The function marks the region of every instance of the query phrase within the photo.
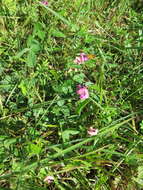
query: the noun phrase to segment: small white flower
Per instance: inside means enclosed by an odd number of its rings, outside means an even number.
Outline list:
[[[48,182],[48,184],[52,183],[54,181],[54,177],[52,176],[47,176],[44,180],[44,182]]]
[[[98,131],[98,129],[94,129],[93,127],[90,127],[87,132],[90,136],[94,136],[97,135]]]

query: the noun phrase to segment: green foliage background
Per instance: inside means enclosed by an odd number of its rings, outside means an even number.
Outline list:
[[[142,106],[143,100],[142,96],[143,92],[143,66],[142,61],[143,51],[143,26],[142,1],[118,0],[113,1],[109,0],[50,0],[48,6],[44,6],[37,0],[6,0],[1,2],[0,31],[1,35],[0,64],[0,185],[1,189],[34,190],[56,189],[99,190],[126,190],[142,189],[143,183],[143,148],[142,143],[143,125]],[[89,98],[83,101],[76,95],[76,87],[79,83],[87,86],[90,94]],[[72,62],[80,52],[95,56],[84,64],[78,65]],[[89,137],[87,131],[89,127],[98,128],[99,132],[97,136]],[[54,177],[54,182],[50,184],[44,182],[44,178],[49,175]]]

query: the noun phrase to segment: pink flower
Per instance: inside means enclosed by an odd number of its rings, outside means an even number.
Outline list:
[[[80,94],[80,99],[85,99],[89,98],[89,93],[87,87],[79,85],[77,86],[78,90],[76,92],[79,96]]]
[[[84,53],[80,53],[80,56],[76,57],[74,61],[74,63],[81,64],[83,64],[86,60],[87,62],[88,58],[86,54]]]
[[[87,132],[90,136],[94,136],[97,135],[98,131],[98,129],[94,129],[93,127],[90,127]]]
[[[42,4],[46,6],[48,5],[48,1],[41,1]]]
[[[44,180],[44,182],[48,182],[48,184],[52,183],[54,181],[54,177],[52,176],[47,176]]]

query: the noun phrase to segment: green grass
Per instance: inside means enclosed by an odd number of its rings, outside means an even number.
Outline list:
[[[0,189],[5,190],[59,190],[137,190],[141,190],[143,186],[143,112],[142,106],[143,102],[143,66],[142,62],[143,52],[143,9],[141,0],[59,0],[55,1],[49,0],[49,6],[44,6],[37,0],[26,0],[22,1],[2,0],[0,19],[1,46],[0,55]],[[90,98],[80,101],[75,89],[78,84],[82,84],[88,87]],[[77,65],[73,61],[81,51],[91,56],[90,60],[81,65]],[[90,126],[99,130],[97,135],[91,137],[86,133]],[[50,184],[44,182],[45,176],[54,176],[54,181]]]

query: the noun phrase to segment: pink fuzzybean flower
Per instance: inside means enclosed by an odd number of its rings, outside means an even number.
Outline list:
[[[82,64],[86,61],[88,60],[88,56],[84,53],[80,53],[80,56],[77,56],[74,61],[74,63],[81,64]]]
[[[97,135],[98,131],[98,129],[94,129],[93,127],[90,127],[87,132],[90,136],[94,136]]]
[[[41,2],[43,5],[48,6],[48,1],[41,1]]]
[[[78,90],[76,92],[79,96],[80,94],[80,99],[85,99],[89,98],[89,93],[87,87],[79,85],[77,86]]]
[[[47,182],[49,184],[53,182],[54,181],[54,177],[52,176],[47,176],[44,180],[44,182]]]

